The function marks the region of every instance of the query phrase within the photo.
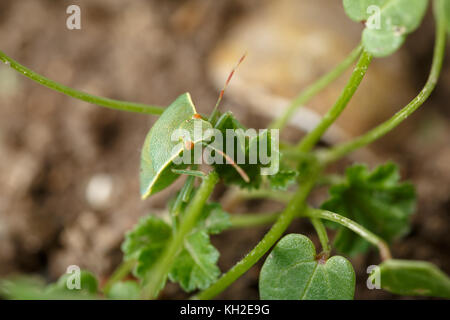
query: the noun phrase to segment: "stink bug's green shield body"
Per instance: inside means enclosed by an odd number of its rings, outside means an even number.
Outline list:
[[[151,129],[147,136],[142,150],[141,157],[140,188],[142,198],[144,199],[164,189],[174,182],[180,176],[171,169],[183,169],[187,167],[187,164],[175,164],[174,160],[181,156],[186,147],[191,150],[198,143],[203,141],[203,132],[208,129],[212,128],[211,124],[199,118],[192,101],[189,93],[185,93],[178,97],[164,112]],[[172,141],[172,136],[175,129],[181,129],[186,130],[189,134],[192,140]],[[201,122],[202,135],[194,135],[194,122]]]

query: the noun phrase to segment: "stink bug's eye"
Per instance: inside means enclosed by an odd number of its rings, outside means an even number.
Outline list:
[[[194,148],[194,143],[192,141],[188,140],[187,139],[184,143],[184,145],[186,150],[190,150]]]
[[[195,119],[202,119],[202,116],[200,114],[196,113],[193,115],[194,120]]]

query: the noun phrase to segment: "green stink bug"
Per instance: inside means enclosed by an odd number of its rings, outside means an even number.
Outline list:
[[[188,166],[181,164],[177,165],[173,163],[174,159],[178,157],[182,154],[184,149],[189,149],[193,148],[195,144],[201,142],[201,138],[197,140],[185,141],[182,145],[177,141],[172,141],[172,134],[175,129],[183,129],[189,132],[191,137],[194,137],[194,127],[193,122],[201,122],[202,128],[206,130],[212,127],[210,123],[199,118],[189,93],[185,93],[178,97],[164,112],[151,129],[146,138],[141,155],[141,164],[140,185],[141,195],[143,199],[166,188],[178,178],[179,174],[172,172],[172,169],[182,169]]]
[[[223,96],[225,89],[236,69],[246,56],[244,55],[232,71],[229,76],[220,94],[209,121],[203,120],[201,116],[197,113],[189,93],[185,93],[180,96],[167,108],[156,122],[149,132],[145,140],[141,155],[140,192],[143,199],[164,189],[170,185],[179,177],[180,172],[190,164],[182,163],[177,163],[177,159],[186,151],[193,150],[196,144],[207,144],[208,136],[204,133],[213,127],[211,123],[215,123],[218,116],[217,108]],[[179,140],[174,139],[173,133],[177,130],[184,131],[189,138],[182,136],[178,136]],[[230,162],[247,182],[248,177],[234,162]],[[220,150],[216,150],[225,157],[228,157]],[[199,127],[202,132],[197,132]]]

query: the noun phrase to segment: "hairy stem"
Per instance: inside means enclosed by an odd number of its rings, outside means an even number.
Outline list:
[[[251,191],[245,190],[239,190],[239,196],[244,199],[268,199],[276,201],[282,203],[287,203],[291,200],[294,193],[287,191],[279,191],[268,189],[256,189]]]
[[[71,88],[56,82],[34,72],[9,57],[0,50],[0,61],[1,61],[18,72],[34,81],[51,89],[80,100],[90,103],[109,108],[119,110],[140,113],[159,115],[165,110],[162,107],[117,100],[95,96]]]
[[[146,278],[145,284],[142,294],[144,299],[156,298],[155,297],[162,287],[170,270],[177,253],[180,249],[186,236],[194,227],[199,217],[206,202],[214,189],[214,187],[218,181],[218,177],[217,173],[213,171],[203,180],[194,197],[186,209],[185,214],[180,224],[178,231],[171,240],[161,256],[156,263]]]
[[[331,71],[309,86],[296,97],[287,108],[283,115],[276,120],[270,124],[269,129],[281,129],[285,127],[289,120],[298,108],[302,106],[306,103],[340,76],[341,76],[358,57],[361,53],[362,49],[362,45],[360,43],[344,60]]]
[[[308,208],[306,212],[307,216],[313,219],[318,218],[327,220],[335,222],[343,226],[348,228],[364,238],[364,239],[378,247],[382,260],[386,260],[391,258],[391,254],[388,246],[385,241],[354,221],[338,214],[325,210],[316,209]]]
[[[326,113],[318,125],[301,140],[297,147],[300,153],[304,153],[310,151],[319,140],[325,132],[334,122],[339,116],[345,108],[356,91],[366,73],[372,59],[372,55],[365,51],[363,51],[355,68],[348,82],[340,96],[333,107]]]
[[[258,226],[262,226],[274,223],[280,215],[280,213],[276,212],[274,213],[256,213],[252,214],[248,213],[244,214],[232,214],[230,218],[231,224],[233,229],[252,227]],[[311,221],[319,237],[323,252],[329,253],[331,250],[326,229],[321,220],[317,218],[310,218]],[[295,217],[300,217],[300,214],[296,214]]]
[[[280,213],[259,213],[251,214],[247,213],[245,214],[231,214],[230,220],[231,222],[232,228],[242,228],[258,226],[266,225],[274,223],[280,215]]]
[[[276,242],[281,237],[296,215],[305,208],[305,200],[314,186],[317,177],[321,169],[315,165],[311,170],[296,192],[294,196],[285,209],[280,215],[275,223],[263,238],[243,259],[236,264],[216,282],[208,288],[197,295],[193,299],[210,299],[223,291],[237,279],[250,269]]]
[[[328,163],[333,162],[354,151],[369,144],[382,137],[396,127],[421,106],[423,105],[434,89],[437,83],[442,67],[445,51],[446,38],[445,13],[441,10],[435,10],[436,22],[436,37],[432,64],[430,73],[427,82],[419,94],[407,105],[388,120],[373,129],[367,133],[353,140],[336,146],[328,151],[324,151],[321,157],[323,161]]]

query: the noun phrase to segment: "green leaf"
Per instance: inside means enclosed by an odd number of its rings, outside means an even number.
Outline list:
[[[365,30],[363,31],[362,40],[365,49],[370,53],[376,57],[382,57],[387,56],[395,52],[404,42],[407,35],[417,29],[424,17],[428,4],[428,0],[343,0],[344,8],[348,16],[355,21],[367,21]],[[372,6],[376,6],[380,9],[374,11],[370,10]]]
[[[219,253],[210,242],[208,234],[204,231],[198,231],[186,237],[184,243],[184,247],[176,259],[169,274],[169,278],[171,281],[178,282],[185,291],[189,292],[198,289],[205,289],[215,281],[219,275],[220,271],[216,264],[219,257]]]
[[[183,289],[187,291],[191,291],[198,288],[202,289],[208,286],[216,279],[220,272],[216,264],[219,256],[218,251],[211,245],[208,234],[216,234],[232,225],[228,213],[224,212],[219,204],[215,203],[206,204],[202,213],[193,232],[187,236],[184,242],[182,250],[178,253],[169,276],[170,281],[179,282]],[[172,234],[172,229],[166,222],[152,215],[150,215],[141,219],[134,229],[127,233],[122,248],[125,260],[137,260],[137,266],[133,272],[135,276],[142,280],[146,278],[146,274],[150,271],[154,264],[161,255]]]
[[[218,163],[214,163],[214,168],[226,185],[237,185],[242,188],[249,189],[259,188],[261,184],[264,170],[268,170],[272,164],[275,168],[279,164],[280,158],[277,148],[273,148],[274,154],[271,153],[272,149],[272,144],[276,142],[267,129],[259,132],[253,131],[253,132],[240,128],[236,128],[232,121],[228,122],[224,121],[223,125],[219,127],[223,134],[224,139],[222,145],[222,151],[233,159],[243,170],[249,178],[248,182],[244,180],[238,172],[231,165],[226,163],[225,158],[222,164]],[[230,150],[226,143],[226,131],[229,129],[237,130],[234,146],[234,150]],[[266,152],[260,152],[259,145],[267,142]],[[267,156],[267,159],[263,159],[262,155]],[[228,124],[232,127],[227,127]]]
[[[0,281],[0,295],[2,298],[18,300],[31,300],[44,299],[45,293],[45,283],[42,279],[34,277],[13,277],[15,278],[5,279]]]
[[[210,234],[217,234],[231,227],[230,215],[222,209],[222,206],[218,203],[209,203],[205,205],[202,213],[198,220],[196,229],[204,230]]]
[[[281,170],[276,173],[276,174],[268,176],[271,188],[275,190],[285,190],[291,185],[295,182],[298,175],[298,172],[293,170]]]
[[[80,270],[80,289],[68,289],[68,282],[71,283],[74,279],[75,274],[67,273],[63,275],[58,279],[57,283],[48,286],[46,290],[48,292],[61,292],[63,291],[80,294],[91,295],[97,294],[98,290],[98,282],[95,276],[91,272],[84,270]]]
[[[394,32],[403,32],[407,34],[410,33],[418,28],[424,16],[428,6],[428,0],[390,0],[381,8],[381,29],[385,31]]]
[[[409,218],[415,209],[415,191],[413,185],[409,183],[400,183],[398,169],[392,162],[378,167],[371,172],[363,165],[355,165],[346,169],[346,181],[330,188],[330,198],[321,207],[326,210],[338,213],[355,221],[389,242],[407,233],[409,229]],[[334,245],[341,253],[353,255],[369,249],[370,244],[348,229],[341,227],[336,237]]]
[[[97,299],[98,285],[97,280],[93,274],[85,270],[81,270],[79,275],[80,277],[80,289],[74,288],[70,290],[66,283],[72,281],[70,277],[76,274],[65,274],[59,278],[57,282],[45,286],[45,283],[42,279],[34,277],[17,277],[0,281],[0,294],[6,298],[10,299],[31,300],[48,300],[89,299]]]
[[[380,265],[379,268],[375,268],[370,278],[372,283],[376,283],[376,279],[379,279],[379,283],[382,288],[393,293],[401,295],[414,296],[418,295],[423,296],[430,296],[446,298],[450,298],[450,278],[438,268],[434,265],[430,263],[421,261],[395,260],[387,260]]]
[[[146,138],[141,155],[141,163],[140,184],[141,194],[143,199],[164,189],[173,183],[180,176],[172,171],[172,169],[183,169],[188,166],[184,164],[176,165],[174,162],[175,158],[182,156],[185,146],[184,142],[188,141],[194,145],[203,141],[205,131],[212,128],[210,123],[196,117],[197,114],[189,93],[185,93],[176,99],[163,113],[150,130]],[[180,141],[172,141],[172,135],[176,129],[185,129],[189,134],[189,139],[186,137],[180,137]],[[196,124],[201,125],[201,134],[195,134],[194,129]]]
[[[260,298],[264,300],[308,300],[312,299],[317,300],[336,300],[353,299],[355,288],[355,274],[352,266],[350,262],[341,256],[335,256],[325,261],[319,257],[317,257],[314,245],[307,237],[299,234],[289,234],[279,241],[266,260],[261,270],[259,282],[259,286]]]
[[[235,169],[222,158],[222,163],[215,162],[213,165],[216,171],[225,184],[230,185],[238,185],[244,188],[257,188],[261,181],[259,174],[259,169],[257,165],[249,165],[247,159],[246,145],[248,144],[249,138],[245,136],[245,131],[247,130],[235,117],[231,112],[225,112],[218,120],[214,127],[222,132],[223,140],[217,144],[214,142],[212,143],[215,147],[231,157],[236,163],[240,156],[241,157],[246,160],[244,164],[238,163],[238,164],[250,178],[250,182],[247,184]],[[234,139],[234,149],[227,148],[226,138],[227,130],[233,130],[237,136]]]
[[[204,206],[201,214],[193,231],[205,230],[209,234],[217,234],[231,227],[231,222],[229,213],[225,212],[222,207],[220,203],[213,202],[207,203]],[[171,208],[175,202],[176,197],[177,198],[178,194],[169,201],[169,208]],[[181,207],[181,211],[184,211],[188,203],[182,203]],[[196,190],[194,190],[193,193],[194,195]]]
[[[390,0],[343,0],[343,4],[346,14],[353,20],[357,22],[365,21],[369,18],[371,14],[368,10],[369,6],[375,5],[381,8],[385,3]]]
[[[157,258],[161,255],[171,236],[172,232],[171,227],[164,221],[152,215],[141,218],[135,227],[125,235],[125,240],[122,245],[122,250],[124,253],[124,260],[137,260],[137,265],[134,271],[135,276],[141,279],[145,278],[146,272],[150,270]]]
[[[227,111],[220,116],[215,125],[215,129],[216,128],[222,131],[223,131],[227,129],[234,129],[234,130],[238,129],[242,129],[246,130],[245,126],[241,124],[233,114],[232,112],[228,111]]]
[[[381,57],[388,56],[392,54],[398,50],[403,44],[406,38],[397,34],[390,32],[381,32],[377,30],[371,29],[365,29],[363,32],[362,37],[365,49],[369,52],[376,57]]]
[[[140,298],[140,288],[138,284],[134,281],[126,281],[122,282],[117,282],[113,284],[108,293],[107,296],[109,299],[122,300],[136,300]]]

